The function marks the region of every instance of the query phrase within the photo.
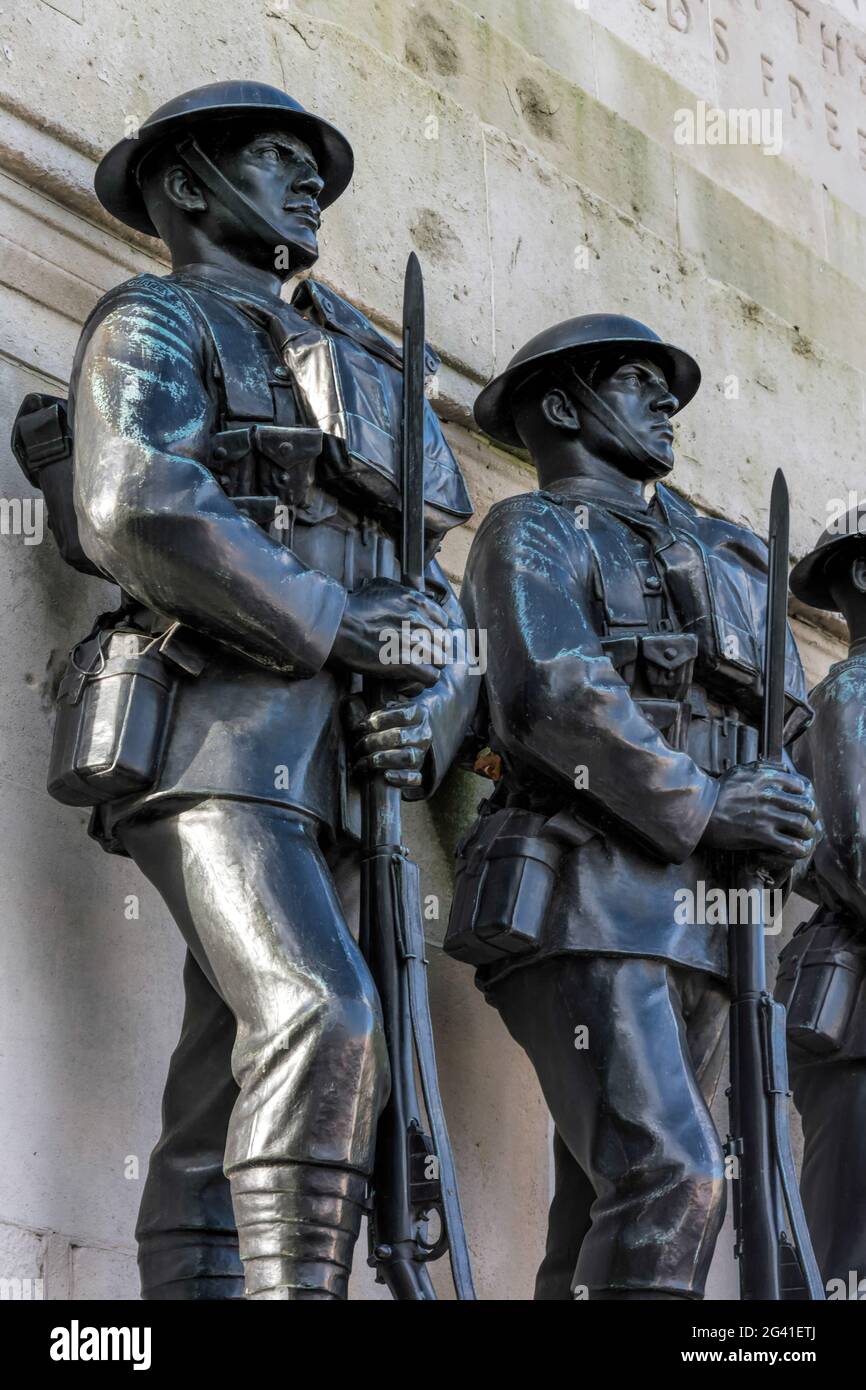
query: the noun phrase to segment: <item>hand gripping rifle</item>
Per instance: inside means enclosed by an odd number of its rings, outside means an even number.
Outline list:
[[[730,1135],[725,1151],[736,1165],[733,1185],[736,1246],[742,1300],[791,1301],[824,1300],[824,1292],[804,1216],[791,1149],[788,1116],[789,1092],[786,1047],[786,1011],[767,990],[765,953],[766,899],[773,876],[752,863],[739,876],[749,907],[745,922],[734,921],[729,928],[732,996],[730,1016]],[[784,474],[778,469],[773,483],[770,514],[769,575],[764,657],[764,680],[760,762],[782,769],[787,627],[789,500]]]
[[[475,1299],[452,1152],[440,1097],[427,990],[424,928],[421,915],[419,870],[401,842],[401,791],[374,775],[364,790],[361,880],[361,943],[381,1000],[391,1073],[391,1093],[378,1125],[369,1227],[371,1264],[396,1300],[433,1300],[436,1296],[425,1264],[448,1251],[457,1299]],[[402,451],[402,582],[424,592],[424,485],[425,335],[423,282],[418,258],[413,254],[407,266],[404,311],[404,365]],[[364,697],[369,709],[380,707],[384,696],[379,682],[365,682]],[[416,1082],[416,1066],[430,1132],[425,1130]],[[427,1238],[430,1217],[438,1218],[439,1230],[434,1241]]]

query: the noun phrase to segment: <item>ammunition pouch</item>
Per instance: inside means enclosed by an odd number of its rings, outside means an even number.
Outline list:
[[[839,916],[823,913],[801,926],[781,954],[775,996],[787,1009],[787,1036],[791,1044],[809,1053],[827,1055],[838,1052],[845,1047],[855,1009],[866,978],[866,944],[862,936]]]
[[[698,651],[697,639],[693,634],[668,632],[647,632],[607,636],[601,639],[602,649],[623,680],[633,689],[647,690],[652,698],[677,701],[684,700],[689,692]]]
[[[529,954],[538,948],[564,852],[591,839],[596,832],[565,811],[551,817],[511,807],[489,811],[483,802],[479,819],[458,846],[455,884],[449,923],[442,948],[452,957],[478,967]]]
[[[217,482],[242,512],[295,554],[305,566],[327,573],[350,589],[391,569],[381,552],[385,532],[374,522],[367,521],[319,485],[321,456],[334,446],[317,428],[268,426],[252,423],[224,430],[213,436],[210,468]],[[394,542],[388,542],[393,557]]]
[[[640,692],[659,698],[683,698],[673,688],[663,692],[667,639],[693,644],[691,676],[721,702],[732,705],[756,723],[761,715],[766,566],[759,542],[740,551],[720,532],[718,545],[704,544],[696,527],[697,513],[661,483],[656,492],[657,509],[647,518],[626,514],[605,503],[589,503],[579,529],[593,559],[593,590],[607,642],[622,651],[630,636],[657,649],[636,667]],[[810,716],[800,663],[790,631],[786,651],[786,744],[802,730]],[[542,490],[540,496],[573,513],[575,500]],[[640,666],[655,686],[644,693]],[[669,675],[672,688],[676,683],[677,657]],[[669,634],[662,630],[672,625],[682,630]],[[654,572],[646,574],[646,561]]]
[[[713,703],[701,687],[691,684],[698,655],[698,639],[694,634],[661,632],[611,636],[601,639],[602,648],[618,673],[634,692],[635,702],[672,749],[687,753],[704,772],[717,776],[734,766],[755,761],[758,755],[758,733],[755,727],[741,721],[738,710]]]
[[[176,625],[157,638],[135,629],[107,628],[98,623],[93,632],[73,649],[58,692],[47,788],[52,798],[66,805],[93,806],[145,791],[157,780],[179,672],[197,676],[206,662],[192,640],[179,635]]]
[[[698,651],[698,640],[692,633],[654,633],[642,636],[640,640],[640,652],[642,660],[642,676],[655,698],[683,701],[689,692]]]
[[[319,429],[256,424],[222,430],[212,437],[210,468],[221,487],[232,498],[271,498],[289,505],[304,505],[314,485],[317,461],[322,451],[322,433]]]
[[[395,542],[373,523],[366,523],[338,503],[336,499],[315,487],[303,505],[280,504],[277,498],[236,496],[233,500],[236,506],[274,539],[289,548],[307,568],[323,571],[352,591],[366,580],[384,576],[397,578]]]
[[[647,698],[636,699],[638,706],[659,731],[671,748],[688,754],[703,771],[714,776],[719,776],[733,767],[754,762],[758,756],[758,731],[754,726],[741,722],[736,711],[718,713],[711,708],[700,688],[692,688],[686,701],[675,701]]]

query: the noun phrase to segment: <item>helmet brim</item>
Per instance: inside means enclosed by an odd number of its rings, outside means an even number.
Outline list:
[[[474,409],[475,419],[480,429],[492,439],[509,447],[524,447],[514,423],[512,405],[514,392],[527,380],[558,358],[584,359],[612,351],[635,351],[635,355],[657,362],[663,369],[669,388],[677,400],[677,413],[692,400],[700,385],[701,373],[697,362],[685,351],[670,344],[634,337],[609,338],[596,344],[565,348],[559,347],[509,368],[485,387],[477,398]]]
[[[845,537],[834,543],[830,543],[815,550],[799,561],[792,570],[789,579],[790,590],[795,597],[805,604],[816,609],[832,612],[839,612],[839,606],[832,593],[827,580],[828,567],[840,554],[845,546],[855,547],[858,543],[861,552],[866,544],[864,537]]]
[[[350,184],[354,168],[353,150],[345,136],[326,120],[311,113],[291,110],[279,105],[240,102],[225,105],[212,111],[204,110],[200,113],[179,113],[144,125],[137,138],[125,138],[110,149],[98,165],[94,180],[95,191],[102,206],[119,221],[139,232],[157,238],[159,234],[148,213],[136,173],[145,154],[175,135],[203,129],[215,122],[233,118],[263,120],[303,139],[312,148],[324,185],[318,200],[323,209],[334,203]]]

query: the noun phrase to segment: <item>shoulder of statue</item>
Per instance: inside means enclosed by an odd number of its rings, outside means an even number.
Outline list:
[[[605,538],[613,532],[625,539],[626,543],[635,538],[636,518],[606,497],[585,495],[565,496],[556,492],[542,489],[536,494],[551,511],[559,515],[561,524],[569,536],[581,546],[591,550],[594,540],[603,544]]]
[[[139,303],[143,306],[150,307],[157,304],[175,309],[189,316],[189,296],[185,294],[173,276],[160,276],[145,272],[120,283],[105,294],[96,306],[97,311],[103,306],[119,303],[134,305]]]
[[[70,379],[70,397],[74,396],[85,354],[95,334],[108,318],[112,352],[122,353],[124,343],[132,344],[154,333],[164,336],[168,332],[179,342],[184,340],[189,351],[193,353],[202,340],[202,328],[190,303],[169,277],[143,273],[112,287],[96,304],[84,324],[79,338]]]
[[[378,330],[364,313],[327,285],[308,277],[299,284],[291,300],[292,307],[305,318],[329,331],[343,334],[374,355],[382,358],[402,370],[403,358],[402,347],[394,343]],[[440,358],[428,344],[426,348],[426,365],[428,373],[435,374],[440,364]]]
[[[538,488],[508,495],[493,503],[485,516],[485,523],[492,520],[525,516],[538,518],[559,511],[559,504],[551,497]]]
[[[147,272],[113,286],[97,303],[83,326],[80,343],[85,344],[99,324],[110,314],[117,314],[132,323],[139,318],[152,320],[155,312],[172,320],[172,330],[183,329],[195,330],[195,317],[188,299],[170,277],[161,277]]]
[[[700,521],[700,515],[694,505],[683,495],[659,481],[656,485],[656,497],[661,504],[672,517],[678,516],[693,523]]]
[[[831,666],[827,674],[810,693],[810,703],[832,701],[837,704],[856,701],[858,706],[862,706],[866,689],[866,651],[849,656]]]
[[[565,563],[566,557],[573,560],[576,553],[591,554],[591,544],[584,516],[577,514],[584,505],[558,498],[542,490],[531,490],[505,498],[493,504],[479,528],[478,541],[483,544],[486,537],[495,535],[513,547],[528,546],[534,550],[559,551]]]

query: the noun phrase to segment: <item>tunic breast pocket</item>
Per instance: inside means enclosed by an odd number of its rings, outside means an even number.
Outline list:
[[[322,452],[323,436],[321,429],[296,427],[256,426],[255,434],[258,491],[265,496],[274,495],[287,504],[297,506],[303,505],[309,497],[315,481],[316,464]]]
[[[292,506],[304,505],[315,481],[316,463],[322,451],[323,432],[316,428],[271,426],[254,424],[227,429],[215,435],[212,440],[211,471],[226,493],[232,498],[271,497]]]

